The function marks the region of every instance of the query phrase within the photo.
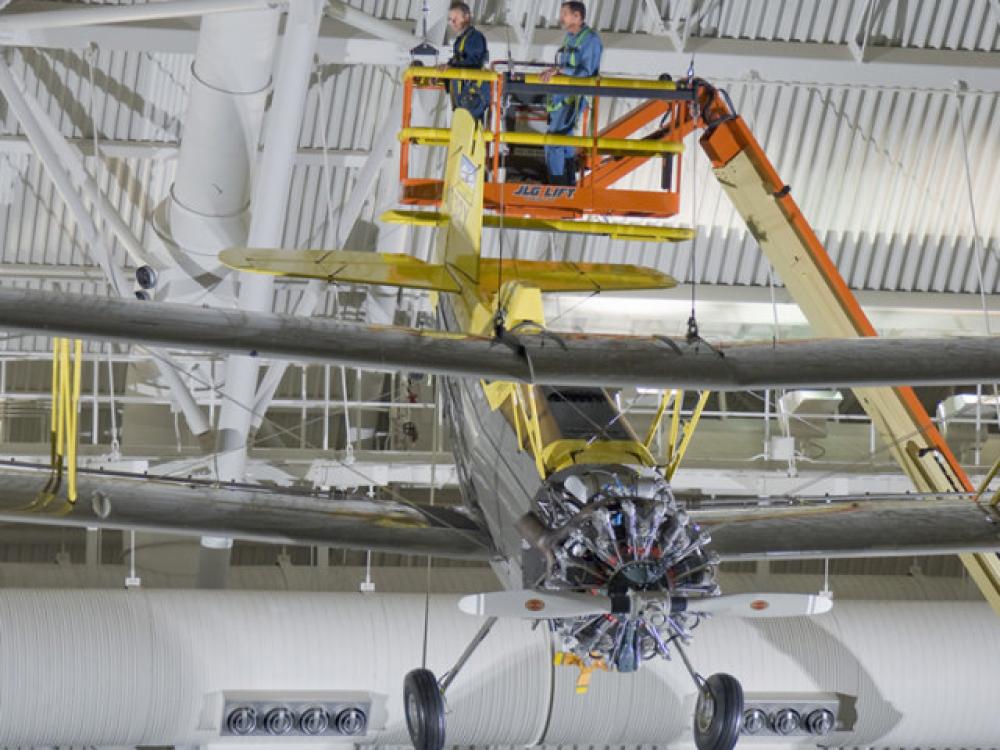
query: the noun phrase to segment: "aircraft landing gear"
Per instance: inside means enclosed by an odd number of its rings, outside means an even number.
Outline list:
[[[459,672],[486,637],[497,621],[498,617],[489,617],[483,624],[452,668],[439,681],[431,671],[424,668],[414,669],[407,674],[404,680],[404,707],[407,730],[415,750],[442,750],[445,742],[446,726],[444,694]]]
[[[698,697],[694,713],[693,730],[695,744],[698,750],[733,750],[740,735],[744,705],[744,698],[741,684],[734,676],[724,673],[716,673],[704,679],[694,669],[685,651],[678,642],[674,644],[698,690]]]
[[[712,675],[701,684],[694,717],[694,734],[695,744],[698,750],[730,750],[735,746],[740,733],[744,701],[742,688],[738,680],[729,674],[717,673]]]
[[[404,699],[406,726],[411,740],[416,750],[440,750],[444,747],[445,729],[445,710],[443,693],[434,674],[428,669],[414,669],[407,674],[404,680]]]

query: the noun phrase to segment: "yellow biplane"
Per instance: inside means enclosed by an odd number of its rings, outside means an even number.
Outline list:
[[[485,138],[463,109],[454,113],[439,210],[416,218],[438,228],[434,255],[428,263],[406,255],[325,250],[229,249],[220,256],[234,270],[310,279],[412,288],[436,294],[438,326],[433,330],[351,325],[316,319],[0,289],[0,324],[6,328],[440,374],[466,512],[359,502],[334,512],[315,497],[268,504],[243,489],[183,484],[168,495],[114,492],[124,479],[80,475],[80,495],[109,501],[77,504],[57,522],[147,528],[306,544],[326,544],[489,559],[506,590],[464,598],[461,609],[487,618],[480,632],[442,681],[424,668],[408,673],[405,686],[407,725],[418,750],[441,750],[445,741],[444,692],[499,616],[548,620],[563,663],[578,665],[587,680],[595,667],[634,673],[647,660],[679,654],[698,688],[693,737],[699,750],[731,750],[740,734],[743,704],[741,684],[729,674],[700,677],[684,653],[695,626],[707,616],[770,617],[820,614],[831,607],[830,599],[810,594],[721,596],[715,575],[719,560],[962,553],[978,582],[993,576],[996,555],[974,554],[1000,549],[996,509],[970,483],[911,389],[895,384],[994,381],[1000,358],[991,339],[881,342],[744,122],[713,87],[694,80],[691,93],[716,175],[809,318],[830,341],[710,348],[695,335],[686,340],[548,332],[541,297],[546,292],[669,289],[676,281],[656,270],[627,265],[482,258],[483,211]],[[780,505],[748,498],[693,508],[670,487],[707,396],[707,389],[821,385],[860,386],[858,396],[919,492],[914,497],[793,498]],[[665,389],[652,429],[638,437],[603,386],[654,385]],[[703,390],[688,424],[682,424],[679,386]],[[832,731],[838,706],[816,708],[815,735]],[[667,455],[654,455],[653,436],[663,419],[670,423]],[[16,509],[0,507],[0,520],[18,520]],[[8,495],[21,485],[4,474]]]

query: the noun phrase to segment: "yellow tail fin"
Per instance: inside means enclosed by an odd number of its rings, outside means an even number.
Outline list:
[[[425,263],[408,255],[332,250],[305,250],[230,248],[220,254],[220,261],[236,270],[292,277],[395,286],[452,293],[474,290],[476,295],[496,293],[498,279],[534,288],[543,292],[654,289],[669,288],[676,285],[676,280],[656,270],[627,265],[492,259],[482,261],[480,256],[483,221],[483,192],[485,145],[481,127],[465,109],[457,109],[453,115],[447,165],[445,172],[441,213],[428,214],[427,223],[438,227],[433,263]],[[546,227],[532,224],[529,228],[542,229]]]
[[[442,211],[448,222],[438,233],[435,262],[444,264],[473,284],[478,284],[480,263],[485,147],[481,127],[466,110],[459,108],[453,114],[448,156],[443,185]]]

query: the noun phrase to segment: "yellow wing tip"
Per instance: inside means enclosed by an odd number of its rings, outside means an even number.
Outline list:
[[[255,265],[255,261],[248,253],[246,248],[232,247],[221,251],[218,256],[219,261],[226,267],[236,271],[245,272],[268,274],[272,272]]]
[[[227,248],[219,253],[218,258],[223,265],[235,270],[239,270],[239,259],[245,257],[243,251],[237,248]]]

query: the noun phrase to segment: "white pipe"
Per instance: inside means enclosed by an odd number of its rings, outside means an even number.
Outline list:
[[[166,0],[161,2],[127,5],[68,6],[50,10],[16,13],[7,13],[0,17],[0,33],[38,29],[50,29],[105,24],[150,21],[237,11],[246,11],[277,7],[283,4],[277,0]]]
[[[265,103],[270,86],[280,15],[272,12],[253,12],[230,16],[210,16],[203,19],[196,58],[192,66],[192,81],[176,175],[165,212],[166,231],[192,276],[198,277],[221,268],[217,256],[223,248],[245,244],[253,162],[257,154]],[[201,284],[194,282],[192,293],[173,287],[168,296],[175,301],[201,302]]]
[[[265,143],[256,174],[247,244],[251,247],[278,247],[281,243],[288,195],[321,20],[321,4],[315,0],[299,0],[290,6],[276,79],[274,96],[267,120]],[[219,480],[242,480],[245,468],[248,436],[252,421],[259,367],[257,359],[243,356],[234,356],[227,359],[224,397],[219,420]],[[259,274],[241,274],[238,305],[242,310],[269,311],[273,305],[273,277]]]
[[[177,159],[180,146],[178,142],[134,139],[111,139],[103,138],[99,144],[101,154],[112,159],[140,159],[154,161],[168,161]],[[323,148],[299,147],[296,156],[296,164],[302,166],[357,168],[361,167],[369,156],[369,152],[360,150],[332,148],[327,150],[325,154]],[[33,153],[30,143],[24,135],[0,135],[0,153],[15,155],[28,155]],[[85,156],[93,156],[95,152],[92,138],[63,138],[70,146]]]
[[[0,591],[0,744],[13,745],[98,745],[207,744],[218,740],[221,711],[213,708],[212,696],[229,691],[267,691],[278,698],[290,691],[343,690],[371,692],[376,704],[371,733],[361,744],[406,745],[401,692],[403,675],[420,662],[424,595],[295,594],[275,592],[4,590]],[[688,652],[701,674],[725,671],[741,679],[747,696],[840,693],[851,708],[843,713],[851,728],[823,739],[823,745],[837,747],[996,747],[997,723],[992,682],[1000,667],[1000,622],[982,602],[837,602],[832,613],[814,618],[748,621],[719,617],[701,625]],[[637,674],[595,673],[588,694],[575,694],[576,668],[553,668],[549,631],[521,621],[501,621],[462,671],[448,693],[448,745],[690,745],[694,685],[678,661],[648,661]],[[428,666],[439,675],[450,667],[482,621],[456,611],[456,596],[431,596]]]

